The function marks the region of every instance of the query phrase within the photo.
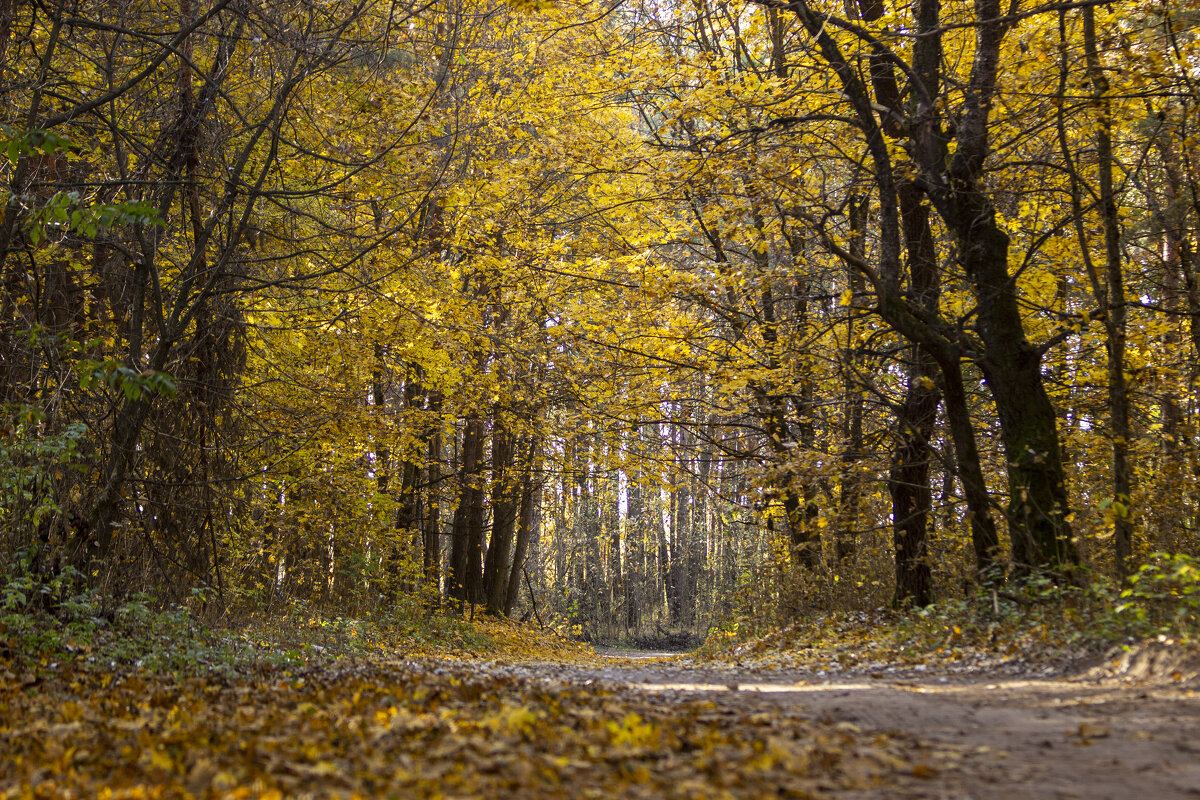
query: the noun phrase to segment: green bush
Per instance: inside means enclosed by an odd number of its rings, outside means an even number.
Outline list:
[[[1200,628],[1200,560],[1184,554],[1156,553],[1128,579],[1129,587],[1121,591],[1113,612],[1140,635],[1167,634],[1186,636]]]

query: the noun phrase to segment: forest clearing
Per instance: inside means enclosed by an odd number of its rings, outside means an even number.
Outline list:
[[[1198,788],[1195,654],[1200,622],[1200,7],[1191,0],[0,0],[0,797],[349,797],[1184,797]]]

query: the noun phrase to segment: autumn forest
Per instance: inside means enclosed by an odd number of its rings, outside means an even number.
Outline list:
[[[1196,8],[1175,0],[1085,0],[1036,4],[946,0],[631,0],[416,0],[4,0],[0,5],[0,93],[5,201],[0,230],[0,561],[44,583],[70,573],[107,598],[137,595],[220,610],[316,607],[353,615],[383,608],[464,609],[552,624],[588,641],[693,640],[722,625],[794,618],[814,610],[917,606],[1017,587],[1122,579],[1152,559],[1200,556],[1200,41]]]

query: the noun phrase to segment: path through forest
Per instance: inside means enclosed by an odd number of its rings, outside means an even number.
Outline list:
[[[966,651],[950,663],[797,670],[703,663],[683,657],[597,656],[577,647],[561,651],[460,658],[334,657],[316,654],[309,660],[186,677],[135,669],[111,669],[82,650],[74,660],[0,672],[0,798],[98,797],[227,800],[418,798],[561,800],[625,798],[696,800],[783,798],[989,800],[993,798],[1151,800],[1200,797],[1200,684],[1194,664],[1170,661],[1172,650],[1140,655],[1126,665],[1104,661],[1087,673],[1076,667]]]
[[[903,743],[915,764],[873,787],[820,787],[834,797],[939,798],[953,799],[1024,798],[1111,800],[1200,798],[1200,684],[1168,665],[1145,657],[1133,664],[1106,662],[1085,670],[1057,667],[1007,669],[1003,675],[972,671],[945,674],[922,666],[907,669],[887,668],[840,673],[763,670],[664,660],[661,653],[628,653],[601,667],[532,666],[521,669],[531,678],[645,693],[648,702],[667,707],[703,701],[732,714],[767,714],[782,724],[796,716],[865,734],[882,733]]]

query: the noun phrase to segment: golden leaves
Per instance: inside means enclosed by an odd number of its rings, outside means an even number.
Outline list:
[[[342,797],[526,794],[535,797],[623,796],[646,797],[726,796],[758,797],[784,790],[804,794],[818,782],[833,786],[877,785],[884,775],[912,769],[887,737],[865,738],[855,729],[647,694],[636,690],[527,679],[530,667],[440,662],[330,662],[305,668],[302,675],[279,670],[214,682],[201,678],[178,681],[150,674],[122,676],[104,688],[98,675],[83,673],[32,695],[10,682],[0,688],[0,697],[10,712],[41,720],[64,708],[77,722],[31,725],[19,732],[0,731],[0,745],[10,757],[0,764],[0,787],[15,796],[71,795],[105,797],[283,798],[303,792]],[[535,674],[554,677],[554,667],[541,667]]]

